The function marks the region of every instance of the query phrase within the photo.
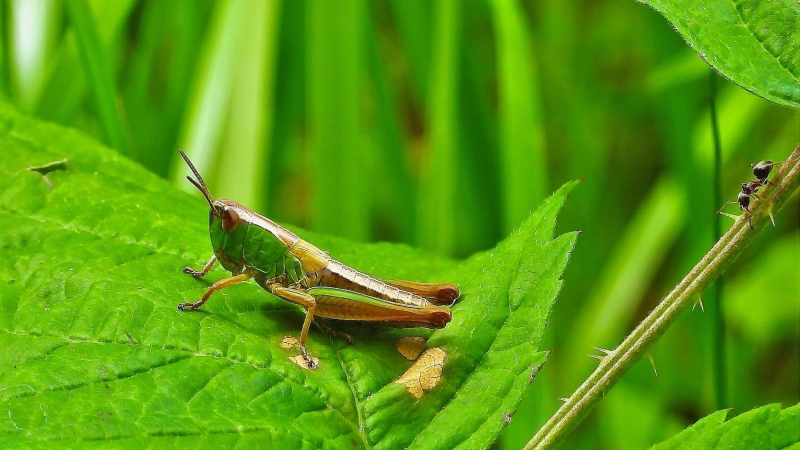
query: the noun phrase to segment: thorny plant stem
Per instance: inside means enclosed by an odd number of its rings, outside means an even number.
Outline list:
[[[648,350],[674,322],[682,312],[694,304],[713,281],[733,263],[743,250],[769,221],[768,215],[773,211],[777,211],[800,185],[800,146],[780,167],[772,180],[779,188],[769,184],[751,204],[753,230],[748,224],[746,213],[739,217],[728,231],[687,275],[659,304],[620,345],[603,357],[598,367],[566,401],[526,445],[525,450],[551,448],[563,442],[571,430],[575,428],[605,394]]]

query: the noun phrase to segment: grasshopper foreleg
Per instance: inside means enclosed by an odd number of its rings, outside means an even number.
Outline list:
[[[213,284],[206,292],[199,301],[194,303],[188,302],[180,303],[177,308],[182,311],[187,307],[193,309],[197,309],[205,303],[215,291],[234,285],[247,280],[252,276],[248,273],[245,273],[220,280]]]
[[[306,343],[309,328],[314,315],[316,304],[315,298],[308,293],[297,290],[291,288],[287,288],[277,283],[274,283],[268,286],[270,292],[275,295],[290,302],[301,306],[306,309],[306,317],[302,329],[299,343],[303,358],[307,361],[311,361],[308,355],[305,343]]]
[[[203,267],[201,271],[196,271],[188,266],[183,268],[183,273],[189,274],[196,278],[200,278],[206,275],[217,261],[216,255],[212,255],[212,256],[208,261]]]

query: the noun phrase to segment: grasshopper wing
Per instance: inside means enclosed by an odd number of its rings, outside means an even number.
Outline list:
[[[332,319],[380,322],[390,326],[405,327],[443,328],[451,319],[452,315],[449,307],[435,305],[419,306],[402,304],[385,300],[348,290],[332,287],[312,287],[306,291],[316,299],[315,315]]]

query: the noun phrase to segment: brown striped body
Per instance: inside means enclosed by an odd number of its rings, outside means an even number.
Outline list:
[[[459,296],[459,290],[455,284],[445,283],[426,283],[392,280],[382,280],[366,274],[333,259],[326,253],[306,241],[299,239],[289,249],[301,262],[306,272],[308,287],[319,286],[334,287],[352,291],[395,303],[420,307],[435,305],[452,304]]]
[[[402,290],[383,281],[360,272],[335,260],[330,260],[326,268],[314,273],[307,273],[309,280],[309,286],[322,286],[335,287],[360,293],[385,300],[407,305],[412,305],[420,307],[428,306],[432,304],[427,298]]]

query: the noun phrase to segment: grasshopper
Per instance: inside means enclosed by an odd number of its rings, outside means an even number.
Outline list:
[[[204,277],[217,262],[232,275],[212,284],[198,302],[178,304],[178,309],[182,311],[186,308],[196,309],[205,304],[214,292],[250,279],[275,296],[304,308],[306,313],[299,341],[300,352],[309,369],[315,367],[305,346],[310,325],[314,317],[348,320],[378,322],[397,327],[443,328],[452,318],[449,306],[459,297],[459,286],[449,283],[426,283],[396,280],[383,280],[367,275],[333,259],[325,252],[272,221],[231,200],[223,199],[214,200],[199,173],[186,155],[180,150],[181,155],[197,179],[186,177],[204,196],[209,206],[209,232],[214,256],[198,271],[186,266],[182,271],[196,278]]]

